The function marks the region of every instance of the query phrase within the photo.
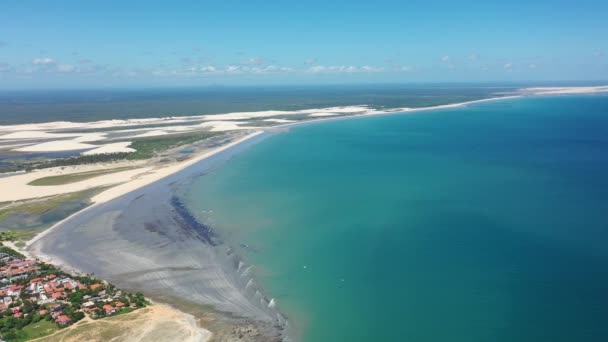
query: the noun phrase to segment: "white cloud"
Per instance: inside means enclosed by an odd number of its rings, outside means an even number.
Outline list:
[[[538,68],[537,67],[537,65],[533,63],[531,64],[529,64],[529,68],[532,69]]]
[[[201,67],[200,70],[201,72],[210,73],[216,72],[218,70],[213,66],[204,66],[206,67]]]
[[[403,66],[399,69],[402,71],[408,72],[413,70],[414,68],[411,66]]]
[[[45,57],[43,58],[37,58],[33,59],[31,63],[35,65],[51,65],[56,63],[56,61],[51,58]]]
[[[503,65],[504,70],[505,69],[511,69],[513,66],[514,65],[510,62]]]
[[[475,53],[470,54],[467,58],[468,60],[473,61],[477,61],[479,59],[479,55]]]
[[[57,71],[61,73],[70,73],[76,71],[76,69],[74,65],[68,64],[62,64],[57,67]]]
[[[446,56],[441,57],[441,61],[445,62],[449,62],[450,61],[450,57],[448,55],[444,55]]]
[[[351,73],[366,72],[370,73],[377,72],[381,72],[385,69],[381,67],[367,66],[360,66],[362,67],[354,66],[313,66],[307,69],[307,73]]]
[[[384,70],[384,68],[380,67],[367,66],[363,66],[359,69],[364,72],[380,72]]]
[[[241,72],[241,68],[238,66],[230,65],[224,70],[228,73],[237,73]]]
[[[271,65],[270,66],[262,67],[255,67],[248,70],[254,73],[277,73],[286,72],[290,72],[294,69],[287,67],[282,67]]]

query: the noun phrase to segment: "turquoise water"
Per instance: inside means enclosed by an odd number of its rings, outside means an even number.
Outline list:
[[[608,341],[608,96],[569,96],[509,100],[447,110],[338,121],[299,127],[288,133],[274,135],[197,180],[189,193],[189,204],[197,210],[209,210],[207,219],[229,244],[237,247],[246,260],[256,266],[256,276],[268,295],[276,298],[279,308],[287,314],[299,337],[306,341]]]

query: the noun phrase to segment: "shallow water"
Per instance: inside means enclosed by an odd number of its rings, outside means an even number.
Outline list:
[[[608,271],[608,96],[566,96],[509,100],[440,111],[353,119],[299,127],[288,133],[273,135],[195,181],[188,196],[189,205],[204,215],[224,239],[256,267],[256,278],[287,316],[303,341],[398,341],[608,341]]]

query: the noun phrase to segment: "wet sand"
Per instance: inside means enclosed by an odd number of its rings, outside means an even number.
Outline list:
[[[185,209],[175,195],[191,178],[203,173],[263,138],[261,135],[205,159],[179,172],[126,194],[112,201],[104,202],[88,208],[68,218],[31,244],[28,249],[34,254],[52,261],[67,269],[93,274],[126,289],[138,290],[153,299],[163,302],[172,302],[170,298],[177,298],[186,302],[208,307],[217,326],[225,326],[221,331],[212,331],[216,339],[222,340],[224,334],[228,340],[231,334],[243,335],[244,330],[254,340],[265,341],[284,340],[287,323],[281,315],[258,290],[248,274],[249,270],[229,249],[214,237],[208,228],[198,223]],[[234,327],[249,327],[240,330]]]

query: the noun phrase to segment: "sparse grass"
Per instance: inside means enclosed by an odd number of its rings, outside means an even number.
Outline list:
[[[34,236],[35,236],[37,232],[36,230],[29,229],[26,229],[22,230],[18,230],[0,231],[0,241],[22,241],[26,241],[30,239]],[[19,243],[20,242],[17,242],[16,245]]]
[[[132,169],[132,167],[122,167],[113,169],[92,171],[77,173],[56,176],[52,176],[40,178],[32,181],[27,185],[40,186],[48,186],[61,185],[73,183],[104,175]]]
[[[2,253],[10,255],[14,257],[15,257],[23,259],[26,257],[24,255],[16,251],[11,248],[4,246],[0,246],[0,253]]]
[[[15,213],[20,213],[33,215],[40,214],[58,207],[60,205],[65,202],[76,201],[86,196],[90,196],[100,190],[97,188],[95,189],[91,189],[75,192],[53,196],[45,197],[38,199],[25,201],[17,204],[4,206],[0,211],[0,222]]]
[[[132,143],[129,147],[133,148],[137,151],[127,155],[125,159],[133,160],[144,159],[148,159],[160,153],[173,148],[189,144],[215,136],[225,134],[222,132],[199,132],[194,133],[142,138],[132,140]]]
[[[123,340],[128,340],[127,337],[130,332],[137,328],[138,321],[147,319],[148,310],[144,309],[140,309],[135,312],[129,312],[128,314],[109,317],[97,320],[93,320],[84,322],[80,322],[57,333],[57,334],[38,340],[41,342],[50,342],[62,340],[99,341]]]
[[[56,324],[50,321],[42,320],[41,321],[26,326],[22,329],[17,331],[17,338],[10,340],[13,341],[18,341],[18,342],[31,340],[49,335],[55,332],[59,329]]]
[[[225,134],[225,132],[217,132],[201,131],[201,132],[177,134],[173,134],[165,136],[148,137],[131,139],[117,140],[115,141],[132,141],[131,147],[137,150],[136,152],[128,153],[124,152],[107,154],[89,155],[68,158],[47,160],[32,162],[21,162],[4,166],[0,166],[0,173],[4,172],[29,171],[37,169],[66,166],[101,163],[108,163],[123,160],[139,160],[151,158],[169,149],[193,143],[216,136]]]

